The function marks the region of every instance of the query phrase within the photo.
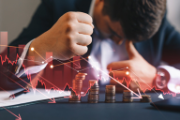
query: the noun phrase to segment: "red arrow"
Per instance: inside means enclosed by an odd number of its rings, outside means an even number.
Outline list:
[[[50,103],[56,103],[56,102],[54,98],[50,99],[51,101],[47,102]]]
[[[17,115],[13,113],[13,112],[9,110],[4,107],[3,107],[5,110],[17,118],[14,120],[22,120],[21,116],[20,115],[20,114]]]
[[[20,115],[19,113],[19,117],[15,120],[22,120],[21,116]]]
[[[139,90],[139,88],[137,88],[138,92],[140,96],[136,97],[132,97],[132,99],[142,99],[142,96]]]

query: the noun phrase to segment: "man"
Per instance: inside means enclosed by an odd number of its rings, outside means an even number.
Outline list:
[[[132,71],[141,79],[146,81],[138,81],[140,84],[143,90],[150,86],[152,87],[152,83],[156,76],[156,67],[160,66],[160,61],[164,61],[170,65],[178,64],[180,59],[179,54],[180,36],[169,23],[164,15],[166,10],[166,0],[92,0],[65,0],[67,1],[59,0],[42,0],[41,4],[37,10],[30,24],[11,45],[15,46],[21,44],[27,44],[25,48],[33,48],[44,58],[47,51],[53,52],[53,56],[55,59],[66,60],[76,55],[82,55],[88,53],[83,57],[90,55],[100,68],[107,73],[107,69],[105,67],[112,70],[113,73],[120,76],[125,76],[125,71],[115,71],[119,69],[128,67]],[[23,57],[28,56],[34,56],[36,61],[42,61],[42,58],[30,50],[23,53],[25,53]],[[29,62],[25,62],[26,66],[34,66]],[[38,70],[40,71],[45,68],[46,64]],[[91,39],[91,36],[95,25],[95,31]],[[21,64],[16,72],[18,74]],[[92,38],[94,43],[91,44]],[[79,12],[71,12],[73,11],[81,11]],[[90,11],[90,15],[86,14]],[[107,45],[107,49],[103,47]],[[133,46],[132,41],[135,42]],[[123,44],[120,46],[116,44]]]

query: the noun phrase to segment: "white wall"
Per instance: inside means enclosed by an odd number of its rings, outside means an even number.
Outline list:
[[[0,31],[2,27],[2,9],[1,11],[2,5],[2,0],[0,0]]]
[[[167,0],[168,15],[168,17],[167,15],[168,19],[175,28],[180,32],[180,0]]]
[[[26,27],[29,23],[33,14],[37,7],[40,3],[40,0],[0,0],[0,31],[8,31],[9,35],[9,42],[10,42],[18,36],[24,27]],[[180,9],[179,4],[180,6],[180,0],[168,0],[168,18],[173,25],[180,31]]]
[[[10,42],[18,36],[24,27],[26,27],[29,23],[33,14],[35,11],[38,5],[40,4],[40,0],[0,0],[0,31],[8,31],[9,35],[9,42]]]

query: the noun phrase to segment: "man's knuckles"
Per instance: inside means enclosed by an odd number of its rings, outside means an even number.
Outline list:
[[[68,12],[64,14],[64,16],[66,19],[64,20],[68,21],[72,21],[77,19],[76,13],[74,12]]]
[[[65,28],[65,32],[66,34],[71,33],[77,31],[77,28],[75,23],[71,22],[67,22],[65,26],[67,26]]]

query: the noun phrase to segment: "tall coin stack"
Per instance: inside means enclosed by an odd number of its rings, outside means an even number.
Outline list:
[[[88,98],[88,102],[91,103],[98,103],[99,99],[99,88],[98,81],[96,80],[90,80],[89,83],[90,88]]]
[[[123,93],[123,102],[133,102],[132,96],[133,98],[133,92],[132,92],[128,90],[124,90]]]
[[[75,77],[75,79],[73,81],[73,89],[71,93],[71,98],[70,96],[69,102],[74,103],[80,103],[81,93],[82,86],[83,84],[83,80],[85,80],[85,75],[86,77],[87,73],[78,73]]]
[[[105,98],[105,102],[108,103],[113,103],[117,100],[115,98],[116,92],[116,86],[114,85],[106,85],[106,89]]]

